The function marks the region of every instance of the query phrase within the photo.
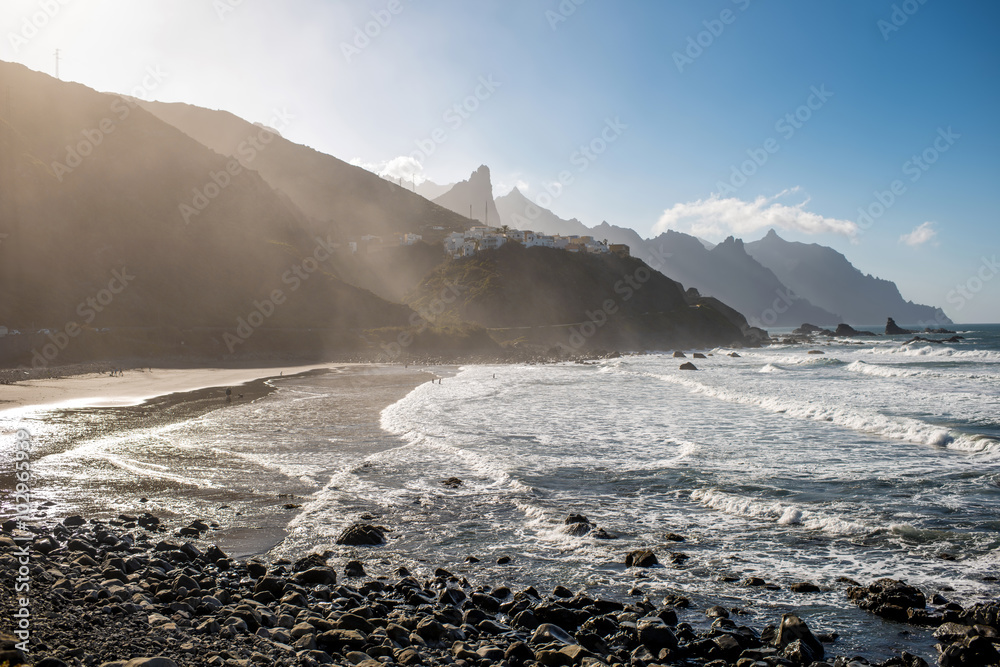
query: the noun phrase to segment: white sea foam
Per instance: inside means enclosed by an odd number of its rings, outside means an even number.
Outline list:
[[[771,522],[788,526],[800,526],[808,530],[815,530],[837,535],[861,535],[870,533],[871,529],[861,524],[838,517],[825,515],[814,511],[775,501],[763,501],[718,490],[713,488],[695,490],[691,494],[691,498],[702,505],[732,515]]]
[[[908,357],[943,357],[964,360],[974,360],[988,362],[1000,362],[1000,352],[992,350],[960,350],[944,345],[920,345],[914,344],[889,348],[877,347],[870,350],[871,354],[892,355],[898,355]]]
[[[868,363],[861,360],[856,360],[845,367],[847,371],[878,377],[888,378],[901,377],[933,377],[941,375],[931,371],[910,369],[897,365],[883,365]]]
[[[999,443],[995,440],[984,436],[954,432],[948,429],[912,418],[897,416],[886,416],[876,411],[844,405],[836,402],[803,401],[783,395],[762,394],[736,388],[715,386],[703,383],[681,374],[655,374],[662,380],[686,386],[699,393],[734,403],[755,405],[773,412],[798,418],[831,423],[858,431],[876,434],[891,439],[942,447],[973,453],[997,452]]]

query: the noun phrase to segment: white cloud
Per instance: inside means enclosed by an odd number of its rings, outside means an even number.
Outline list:
[[[833,233],[845,236],[854,241],[859,233],[858,225],[852,221],[826,217],[806,210],[809,198],[798,204],[788,205],[776,202],[779,198],[798,191],[796,187],[769,198],[761,196],[750,202],[735,198],[720,198],[714,194],[711,198],[676,204],[663,213],[653,228],[654,236],[670,229],[687,232],[697,236],[712,238],[722,238],[729,235],[744,236],[765,228],[777,228],[811,234]]]
[[[936,237],[937,231],[934,227],[934,222],[929,221],[921,224],[908,234],[904,234],[899,238],[899,242],[907,245],[911,247],[918,247],[930,241]]]
[[[397,182],[401,179],[404,183],[412,180],[418,185],[428,179],[424,174],[423,165],[417,160],[410,156],[399,156],[387,161],[378,163],[365,162],[359,158],[351,159],[350,164],[360,167],[377,174],[382,177]]]

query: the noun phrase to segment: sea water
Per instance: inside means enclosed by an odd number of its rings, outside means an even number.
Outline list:
[[[401,563],[419,571],[444,566],[479,583],[568,587],[627,600],[632,593],[658,602],[666,593],[688,596],[694,605],[683,620],[707,624],[700,611],[714,603],[741,610],[741,621],[760,627],[795,609],[815,630],[840,634],[830,653],[880,658],[905,650],[933,659],[933,641],[928,630],[882,621],[850,605],[844,578],[866,583],[880,577],[895,577],[965,605],[998,597],[1000,530],[1000,326],[963,326],[958,344],[902,343],[907,337],[835,339],[749,350],[703,349],[704,360],[648,353],[583,364],[468,366],[439,383],[424,383],[381,412],[379,430],[351,428],[350,397],[325,375],[274,380],[277,392],[250,404],[215,410],[196,419],[89,436],[83,414],[62,413],[56,426],[41,419],[35,428],[61,431],[37,467],[56,506],[135,512],[134,494],[148,484],[187,490],[171,495],[175,513],[206,516],[263,494],[287,493],[296,499],[288,517],[288,535],[269,556],[295,557],[314,548],[381,562],[380,571]],[[341,529],[360,520],[390,528],[388,545],[371,551],[333,545]],[[563,521],[570,513],[583,514],[618,539],[572,536]],[[642,571],[625,569],[623,556],[634,548],[653,548],[664,566]],[[788,586],[805,580],[820,585],[821,593],[795,594]],[[777,591],[741,585],[750,576],[778,585]],[[454,489],[441,483],[454,476],[463,482]],[[698,371],[679,370],[683,361],[694,361]]]

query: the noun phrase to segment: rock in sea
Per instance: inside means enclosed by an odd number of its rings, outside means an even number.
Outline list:
[[[380,545],[385,543],[385,529],[368,524],[354,524],[343,531],[336,541],[337,544],[346,545],[362,546],[371,545]]]

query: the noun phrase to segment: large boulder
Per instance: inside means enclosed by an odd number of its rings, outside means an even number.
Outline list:
[[[778,648],[782,650],[783,654],[791,659],[793,655],[803,664],[810,664],[811,662],[823,660],[825,651],[822,645],[809,629],[805,621],[793,614],[784,614],[777,633],[776,642]]]
[[[641,549],[630,552],[626,556],[625,564],[628,567],[652,568],[660,563],[653,552],[647,549]]]
[[[343,545],[363,546],[380,545],[385,543],[385,529],[368,524],[354,524],[344,530],[337,539],[335,543]]]
[[[905,622],[910,618],[909,609],[923,609],[927,606],[924,594],[920,590],[901,581],[888,578],[882,578],[864,587],[848,587],[847,592],[848,597],[861,608],[889,620]]]

